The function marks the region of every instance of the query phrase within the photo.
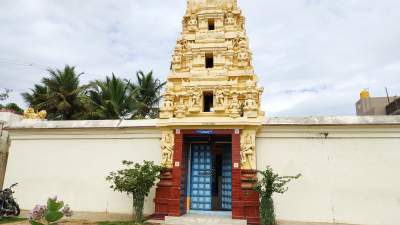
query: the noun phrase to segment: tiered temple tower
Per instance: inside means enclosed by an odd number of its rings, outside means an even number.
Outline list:
[[[255,174],[250,172],[256,170],[255,136],[264,119],[264,112],[260,111],[261,97],[263,89],[257,86],[257,80],[252,63],[252,54],[245,28],[245,19],[235,0],[187,0],[187,9],[182,22],[183,29],[174,49],[171,65],[171,71],[167,79],[164,101],[160,114],[160,120],[159,125],[163,131],[161,149],[162,147],[162,164],[168,168],[158,186],[156,200],[156,214],[165,215],[182,215],[182,209],[175,211],[170,207],[180,208],[178,205],[165,204],[172,195],[182,195],[182,191],[174,190],[173,186],[182,185],[185,172],[183,130],[189,130],[193,133],[200,132],[214,134],[228,130],[232,130],[232,173],[238,172],[237,184],[242,188],[250,185],[244,181]],[[238,209],[233,202],[232,209],[234,215],[243,214],[244,207]],[[238,192],[232,183],[232,199],[239,198]],[[174,176],[179,176],[183,179],[176,180]],[[246,205],[242,202],[235,202],[239,204]],[[258,217],[255,212],[253,218]],[[236,178],[232,178],[233,184]]]
[[[203,117],[224,117],[253,119],[264,115],[259,108],[262,88],[257,87],[257,79],[252,66],[252,55],[245,29],[245,20],[235,0],[189,0],[187,11],[182,22],[183,30],[174,50],[171,66],[171,72],[168,78],[167,90],[164,94],[164,105],[161,111],[160,119]]]

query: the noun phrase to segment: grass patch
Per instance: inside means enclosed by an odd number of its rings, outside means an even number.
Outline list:
[[[134,221],[102,221],[97,223],[99,224],[97,225],[142,225],[142,224],[138,223],[137,223]],[[144,222],[146,223],[143,223],[143,225],[154,225],[155,224]]]
[[[4,218],[0,219],[0,224],[5,224],[10,223],[23,221],[27,220],[26,218],[16,217],[2,217]]]

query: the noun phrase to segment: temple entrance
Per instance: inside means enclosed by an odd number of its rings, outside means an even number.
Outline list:
[[[187,185],[188,189],[186,193],[187,195],[187,211],[231,211],[232,207],[232,153],[231,135],[191,135],[183,138],[186,146],[187,166]]]

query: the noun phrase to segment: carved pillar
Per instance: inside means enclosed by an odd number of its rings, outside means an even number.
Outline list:
[[[154,200],[155,204],[155,212],[153,216],[155,218],[162,219],[166,216],[178,216],[182,215],[181,210],[180,203],[181,199],[181,195],[180,191],[182,171],[183,151],[183,135],[176,132],[173,136],[173,143],[174,141],[173,150],[173,161],[169,163],[169,161],[164,159],[163,158],[165,156],[162,151],[162,160],[168,162],[164,164],[166,167],[162,173],[161,177],[156,189],[156,195]],[[161,146],[161,148],[164,148],[165,142],[164,138],[166,134],[170,134],[169,131],[164,131]]]
[[[246,163],[242,158],[246,154],[242,154],[242,150],[249,151],[253,146],[254,152],[253,158],[247,158],[247,160],[252,159],[252,161],[255,161],[255,142],[252,142],[253,137],[255,141],[255,131],[251,130],[246,130],[241,132],[241,135],[235,133],[232,137],[232,146],[233,162],[239,162],[240,168],[232,168],[232,217],[235,219],[243,219],[247,220],[249,224],[259,224],[260,220],[259,209],[259,194],[253,191],[253,187],[257,180],[256,166],[255,162],[251,164]]]

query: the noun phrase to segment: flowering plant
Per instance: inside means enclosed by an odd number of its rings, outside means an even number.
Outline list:
[[[254,188],[255,191],[259,193],[261,204],[260,202],[261,225],[276,225],[274,205],[272,197],[273,193],[278,193],[282,194],[286,192],[288,188],[284,186],[289,182],[294,179],[298,179],[302,174],[298,174],[295,176],[279,176],[279,174],[275,173],[271,167],[267,165],[267,168],[263,171],[258,171],[261,175],[263,179],[259,180]]]
[[[36,205],[32,211],[28,214],[28,218],[31,225],[56,225],[59,220],[65,216],[67,217],[71,217],[72,216],[72,212],[67,203],[65,206],[63,201],[57,201],[57,197],[56,196],[52,198],[48,198],[47,205]]]

